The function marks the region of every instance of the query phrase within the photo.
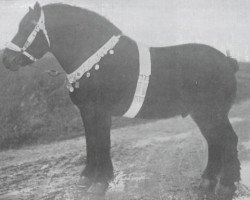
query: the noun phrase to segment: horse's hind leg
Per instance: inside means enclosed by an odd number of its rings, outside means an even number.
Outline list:
[[[220,130],[223,134],[221,139],[223,142],[222,166],[219,176],[219,181],[216,187],[216,191],[215,192],[220,196],[226,198],[224,199],[229,199],[227,195],[233,195],[236,189],[234,183],[239,181],[240,179],[240,163],[238,159],[238,153],[237,148],[238,138],[231,125],[228,118],[226,117],[221,125]]]
[[[206,140],[208,145],[208,162],[205,170],[202,176],[202,181],[201,186],[206,192],[210,192],[214,190],[216,185],[216,191],[219,196],[221,192],[224,196],[231,195],[234,191],[234,182],[239,180],[240,176],[239,172],[240,168],[237,153],[237,137],[235,133],[232,128],[227,116],[227,112],[221,112],[220,109],[216,109],[209,107],[197,110],[191,114],[194,120],[197,124]],[[231,198],[225,197],[229,200]]]
[[[202,110],[204,111],[198,111],[191,114],[192,117],[198,126],[202,134],[205,138],[207,142],[208,146],[208,158],[207,165],[202,175],[202,178],[201,187],[206,190],[213,190],[217,182],[217,176],[220,172],[222,165],[222,149],[221,142],[219,138],[220,136],[217,131],[216,125],[217,121],[206,110]]]

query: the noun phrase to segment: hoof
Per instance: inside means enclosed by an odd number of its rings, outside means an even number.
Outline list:
[[[214,190],[216,184],[216,180],[202,179],[200,183],[199,188],[203,191],[210,192]]]
[[[85,188],[89,188],[92,184],[93,182],[87,177],[82,176],[82,178],[81,176],[78,183],[78,187]]]
[[[104,195],[108,188],[109,184],[107,183],[95,183],[93,184],[92,184],[90,188],[89,188],[87,192],[91,194],[98,195]]]
[[[215,188],[215,194],[218,200],[231,200],[233,197],[236,190],[236,186],[234,184],[231,186],[225,186],[220,183],[218,183]]]

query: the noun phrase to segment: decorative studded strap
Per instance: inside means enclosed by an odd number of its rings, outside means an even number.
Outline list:
[[[68,82],[67,87],[71,93],[72,92],[74,91],[74,87],[71,85],[74,83],[79,83],[77,82],[86,72],[88,78],[89,76],[88,70],[89,72],[93,67],[96,64],[101,60],[101,58],[105,56],[108,52],[109,50],[112,55],[115,52],[112,50],[119,41],[121,35],[117,35],[119,36],[112,36],[97,52],[90,57],[79,67],[73,72],[71,74],[67,74],[67,76]],[[99,65],[98,64],[96,69],[99,69]]]
[[[133,118],[138,114],[143,104],[145,99],[148,86],[151,73],[151,60],[149,48],[143,45],[139,44],[136,45],[138,45],[139,55],[139,62],[140,68],[139,75],[137,83],[136,89],[133,100],[129,108],[125,114],[123,115],[124,117]]]

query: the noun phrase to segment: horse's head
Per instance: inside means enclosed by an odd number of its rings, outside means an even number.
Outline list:
[[[44,14],[42,7],[37,2],[33,9],[29,7],[29,12],[25,15],[19,24],[18,32],[17,33],[12,40],[7,46],[4,52],[3,57],[3,62],[6,68],[11,69],[9,70],[15,71],[19,69],[19,66],[25,66],[30,64],[39,59],[49,50],[50,46],[50,41],[45,27]]]

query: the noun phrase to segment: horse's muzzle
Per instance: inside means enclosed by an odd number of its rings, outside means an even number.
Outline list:
[[[3,54],[2,61],[5,67],[10,70],[13,71],[17,71],[19,68],[18,64],[17,64],[15,56],[11,55],[8,55],[5,51]]]

